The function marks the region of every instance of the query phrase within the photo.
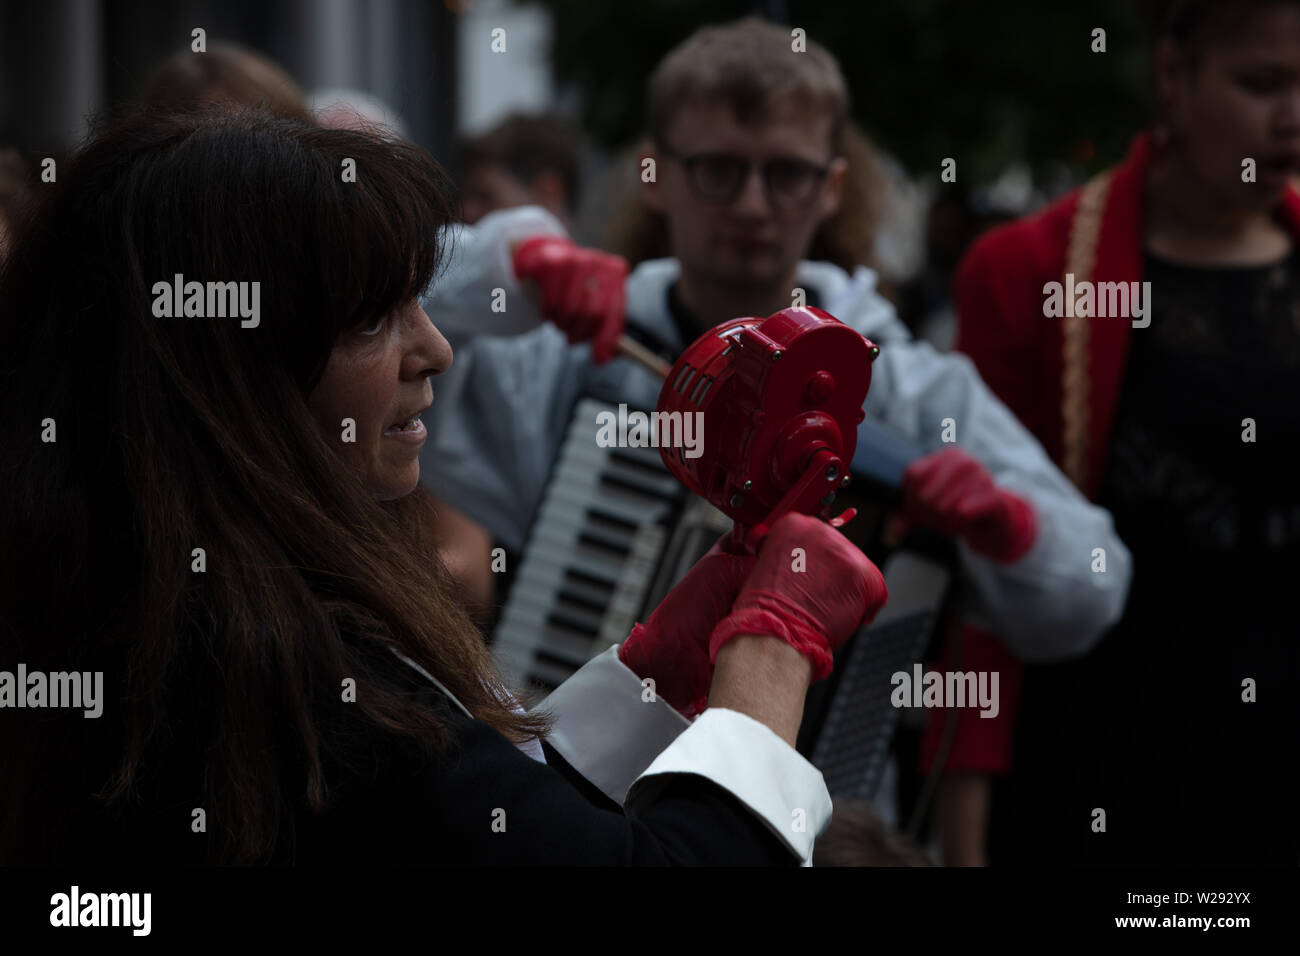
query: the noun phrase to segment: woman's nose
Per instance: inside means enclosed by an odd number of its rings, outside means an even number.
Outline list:
[[[452,364],[453,354],[452,347],[417,301],[415,307],[417,322],[417,339],[412,353],[419,365],[419,375],[433,375],[445,373]]]

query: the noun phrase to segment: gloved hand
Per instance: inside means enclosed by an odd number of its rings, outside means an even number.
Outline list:
[[[624,325],[625,296],[624,285],[629,270],[625,258],[582,247],[561,236],[533,236],[522,242],[514,252],[513,263],[516,277],[535,282],[540,298],[542,315],[562,330],[571,343],[591,341],[593,358],[598,364],[607,361],[613,356]]]
[[[637,623],[619,651],[619,657],[638,677],[654,679],[656,693],[686,717],[692,718],[705,709],[713,671],[709,650],[709,637],[717,623],[730,612],[734,599],[757,560],[752,556],[727,554],[715,546],[667,594],[645,624]]]
[[[960,448],[951,447],[918,459],[905,470],[903,481],[903,510],[905,519],[963,539],[974,552],[1002,563],[1013,563],[1031,548],[1037,536],[1037,523],[1033,506],[1016,495],[1000,490],[982,464]]]
[[[813,666],[813,683],[831,674],[834,652],[865,623],[869,623],[888,599],[883,576],[873,563],[837,530],[812,516],[790,513],[781,517],[763,539],[756,564],[733,606],[732,612],[714,629],[709,642],[709,659],[714,662],[723,644],[739,635],[777,636],[808,657]],[[793,554],[795,547],[803,550],[802,559]]]

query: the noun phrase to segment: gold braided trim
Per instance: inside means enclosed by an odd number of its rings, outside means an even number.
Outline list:
[[[1066,303],[1069,314],[1064,319],[1063,405],[1062,409],[1064,473],[1083,491],[1087,475],[1090,371],[1089,366],[1089,318],[1074,314],[1074,303]],[[1075,286],[1091,278],[1111,174],[1109,170],[1096,176],[1083,186],[1071,225],[1065,272],[1073,274]]]

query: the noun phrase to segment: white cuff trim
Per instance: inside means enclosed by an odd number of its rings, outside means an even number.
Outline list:
[[[661,698],[644,701],[642,680],[617,657],[620,645],[613,645],[581,668],[537,707],[552,712],[557,720],[547,742],[581,775],[622,806],[631,784],[691,724]]]
[[[806,866],[810,865],[814,840],[829,822],[833,806],[821,772],[768,727],[743,713],[723,708],[709,708],[664,751],[635,782],[627,795],[626,808],[651,801],[667,781],[661,778],[669,774],[692,774],[706,778],[729,791],[767,825]]]

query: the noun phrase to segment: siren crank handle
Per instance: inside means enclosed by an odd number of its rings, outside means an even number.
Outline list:
[[[636,362],[658,377],[666,379],[671,369],[671,365],[656,354],[625,334],[621,334],[618,340],[616,348],[617,353]]]

